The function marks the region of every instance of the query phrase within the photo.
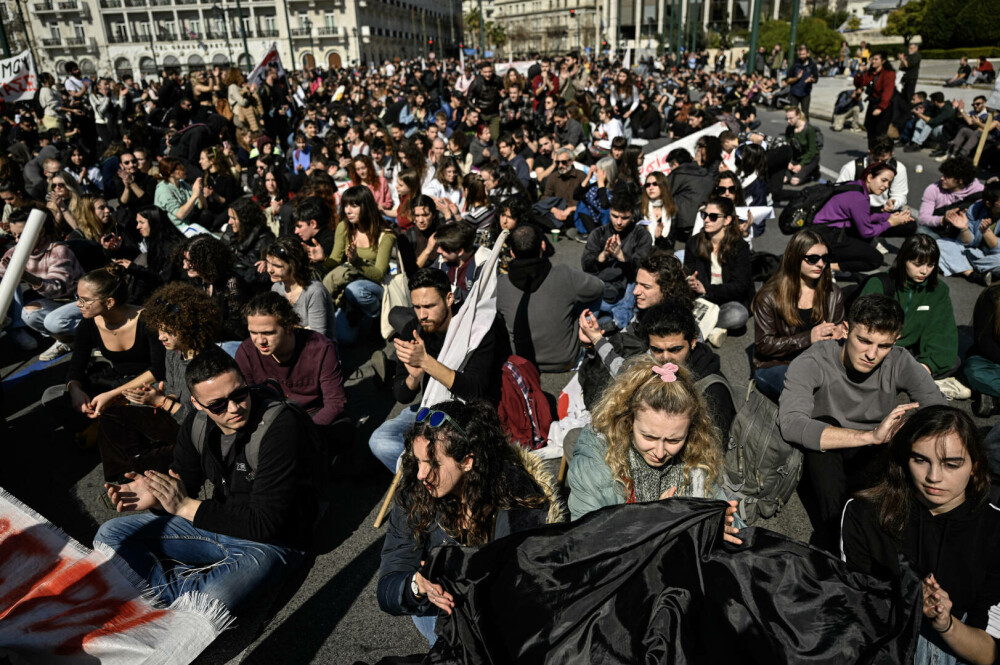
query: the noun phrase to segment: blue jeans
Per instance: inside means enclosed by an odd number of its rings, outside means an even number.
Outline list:
[[[634,284],[630,283],[626,287],[625,293],[622,298],[614,303],[608,303],[602,299],[600,302],[599,310],[611,314],[616,324],[620,330],[624,329],[632,319],[635,307]]]
[[[369,441],[369,446],[374,456],[386,466],[392,474],[396,472],[399,459],[404,449],[404,439],[406,434],[415,422],[419,404],[415,404],[404,408],[395,418],[385,420],[372,434]]]
[[[351,305],[361,311],[362,315],[368,319],[372,319],[378,317],[381,311],[381,303],[384,290],[382,286],[366,279],[361,279],[349,283],[345,289],[345,297]],[[359,326],[354,325],[348,320],[347,308],[343,307],[336,312],[337,341],[344,345],[350,345],[357,341]]]
[[[932,127],[922,120],[918,120],[913,133],[912,143],[922,146],[930,138],[939,141],[943,133],[943,125]]]
[[[75,301],[63,304],[47,299],[39,299],[25,303],[20,288],[15,293],[11,311],[15,328],[19,319],[26,326],[44,335],[73,335],[82,318],[82,314]]]
[[[788,369],[788,365],[783,364],[761,369],[757,369],[754,373],[753,377],[758,389],[762,394],[776,402],[777,402],[783,390],[785,378]]]
[[[414,615],[412,618],[414,624],[418,630],[428,641],[430,646],[433,647],[438,637],[435,633],[435,629],[437,616],[418,616]]]
[[[186,519],[180,517],[139,514],[112,519],[101,526],[94,540],[111,548],[139,578],[146,580],[161,602],[169,604],[186,592],[198,592],[223,603],[227,609],[234,612],[247,601],[259,596],[262,589],[276,584],[305,557],[301,551],[273,544],[264,544],[214,533],[196,528]]]

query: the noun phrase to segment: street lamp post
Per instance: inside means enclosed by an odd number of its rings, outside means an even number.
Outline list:
[[[748,74],[753,74],[756,70],[756,64],[757,52],[759,44],[759,35],[762,4],[763,0],[755,0],[752,14],[751,37],[748,66]]]
[[[249,52],[248,43],[241,3],[240,0],[236,0],[236,5],[244,49],[244,54],[248,69],[252,67],[252,61]]]
[[[485,58],[486,49],[485,44],[485,17],[483,7],[483,0],[478,0],[479,18],[480,53],[481,57]]]
[[[311,20],[307,15],[304,19],[305,28],[307,32],[309,38],[310,50],[310,54],[313,59],[313,64],[315,67],[315,50],[314,41],[311,29],[312,25]]]
[[[230,63],[232,63],[232,56],[233,54],[229,28],[227,12],[217,4],[213,4],[212,9],[216,16],[222,20],[225,27],[225,35]]]
[[[790,49],[788,53],[788,61],[790,64],[794,61],[797,38],[797,25],[798,21],[800,0],[792,0],[792,13],[790,33]]]

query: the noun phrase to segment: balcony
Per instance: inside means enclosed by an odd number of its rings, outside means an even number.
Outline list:
[[[312,33],[310,28],[294,28],[290,30],[290,32],[292,37],[311,37]]]
[[[275,38],[279,36],[279,31],[276,29],[272,29],[268,30],[257,30],[257,38]]]
[[[44,2],[42,3],[35,3],[33,6],[34,11],[38,13],[43,13],[57,11],[54,3],[48,2]]]
[[[124,0],[126,7],[147,7],[147,0]]]
[[[53,38],[45,38],[41,40],[43,46],[51,48],[52,47],[58,47],[62,45],[62,39],[58,37]]]
[[[75,47],[82,46],[86,45],[88,41],[86,37],[69,37],[64,40],[65,45],[68,47]]]
[[[334,26],[323,26],[318,28],[318,34],[321,36],[331,36],[336,37],[340,36],[341,32],[341,28]]]
[[[100,0],[100,7],[103,9],[119,9],[123,7],[123,0]]]
[[[168,6],[172,5],[172,0],[149,0],[149,4],[154,7],[161,6]]]

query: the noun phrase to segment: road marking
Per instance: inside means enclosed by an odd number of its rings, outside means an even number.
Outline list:
[[[826,167],[820,164],[820,171],[825,175],[831,178],[836,182],[839,177],[839,172]]]

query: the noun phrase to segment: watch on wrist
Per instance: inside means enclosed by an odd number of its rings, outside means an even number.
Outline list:
[[[419,587],[416,580],[416,573],[411,577],[410,584],[410,589],[414,596],[418,598],[424,597],[420,592]]]

